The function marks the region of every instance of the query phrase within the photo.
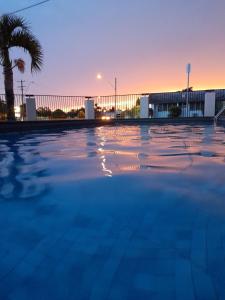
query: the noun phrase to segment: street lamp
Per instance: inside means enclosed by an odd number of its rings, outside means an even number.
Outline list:
[[[115,99],[114,102],[115,100],[114,104],[115,102],[114,106],[115,106],[114,108],[115,112],[114,110],[115,120],[117,117],[117,112],[116,114],[117,106],[117,77],[115,77],[114,81],[114,85],[110,82],[107,80],[107,82],[114,90],[114,95]],[[96,77],[98,80],[102,80],[103,78],[103,77],[99,72]]]
[[[97,74],[97,79],[100,80],[102,79],[102,75],[100,74],[101,73]]]

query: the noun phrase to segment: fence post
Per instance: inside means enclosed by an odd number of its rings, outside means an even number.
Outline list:
[[[211,91],[213,92],[206,92],[205,95],[204,112],[204,116],[207,117],[214,117],[215,115],[216,96],[216,95],[215,91]]]
[[[36,104],[35,97],[33,96],[26,96],[26,120],[29,121],[35,121],[37,119]]]
[[[142,96],[140,100],[140,118],[149,118],[149,96]]]
[[[94,103],[94,100],[90,98],[86,100],[85,101],[85,119],[88,120],[95,119]]]

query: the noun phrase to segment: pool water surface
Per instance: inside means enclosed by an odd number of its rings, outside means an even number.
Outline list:
[[[225,128],[208,125],[168,125],[154,126],[143,125],[139,126],[111,126],[65,131],[2,135],[0,139],[0,300],[7,300],[128,300],[143,300],[197,299],[202,300],[225,299]]]

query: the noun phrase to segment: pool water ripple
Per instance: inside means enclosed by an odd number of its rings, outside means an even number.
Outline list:
[[[0,141],[0,299],[27,300],[33,299],[76,300],[122,300],[217,299],[225,299],[225,132],[225,128],[208,125],[172,125],[154,126],[142,125],[140,126],[107,126],[94,128],[59,131],[54,133],[43,132],[15,135],[4,135]]]

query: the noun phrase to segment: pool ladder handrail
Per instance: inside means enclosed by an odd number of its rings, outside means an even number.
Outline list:
[[[222,114],[225,110],[225,104],[222,108],[217,114],[214,119],[215,121],[216,123],[218,119]]]

